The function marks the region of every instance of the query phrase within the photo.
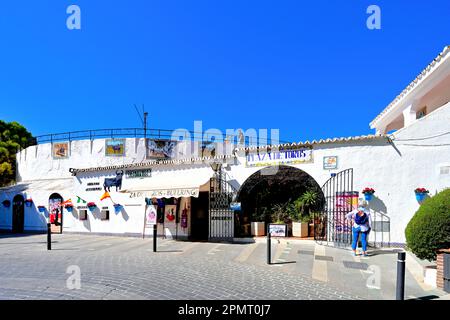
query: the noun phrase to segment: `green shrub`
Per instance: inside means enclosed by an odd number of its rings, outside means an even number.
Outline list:
[[[419,209],[408,224],[405,233],[408,248],[419,258],[431,261],[436,259],[437,250],[442,249],[450,248],[450,189],[447,189],[434,196],[425,200]]]

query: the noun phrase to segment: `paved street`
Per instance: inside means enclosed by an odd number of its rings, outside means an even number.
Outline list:
[[[152,239],[146,239],[66,234],[53,236],[53,251],[46,251],[46,235],[13,236],[0,234],[0,299],[130,299],[185,300],[200,299],[263,300],[267,299],[284,300],[313,299],[395,299],[396,254],[391,251],[378,251],[366,259],[352,257],[348,251],[318,245],[313,242],[278,243],[273,241],[273,266],[266,265],[266,243],[240,244],[196,243],[160,240],[158,253],[152,253]],[[413,298],[444,294],[421,287],[411,273],[407,272],[406,297]],[[72,273],[66,273],[72,265],[81,270],[81,289],[68,289],[67,282]]]

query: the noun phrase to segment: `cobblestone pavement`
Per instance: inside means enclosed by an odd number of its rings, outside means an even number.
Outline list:
[[[178,242],[170,240],[159,240],[158,253],[152,253],[152,239],[145,239],[67,234],[53,236],[53,251],[46,251],[46,235],[20,236],[0,235],[0,299],[85,299],[104,300],[127,299],[140,300],[144,299],[163,300],[256,300],[351,299],[368,298],[383,299],[382,295],[369,295],[367,290],[352,290],[352,286],[322,278],[320,264],[311,275],[306,271],[311,261],[307,261],[290,246],[274,245],[274,265],[267,265],[265,255],[266,246],[262,243],[248,244],[229,244]],[[69,290],[67,284],[72,274],[67,272],[70,266],[78,266],[81,271],[81,289]],[[296,256],[298,261],[289,261],[289,256]]]

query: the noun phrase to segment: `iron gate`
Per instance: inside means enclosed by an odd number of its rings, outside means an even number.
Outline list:
[[[347,169],[332,176],[322,187],[322,191],[325,198],[325,202],[323,211],[317,214],[314,218],[314,236],[316,241],[321,242],[326,242],[326,244],[332,244],[336,246],[346,246],[350,245],[352,240],[351,227],[351,222],[346,219],[346,214],[356,208],[358,204],[358,192],[353,191],[353,169]]]
[[[236,196],[237,192],[228,182],[225,174],[221,172],[210,179],[210,190],[209,213],[210,217],[209,238],[210,241],[232,241],[234,237],[234,212],[230,206]]]

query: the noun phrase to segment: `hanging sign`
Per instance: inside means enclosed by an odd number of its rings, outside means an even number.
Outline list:
[[[280,149],[278,150],[273,150],[266,152],[249,153],[246,157],[246,167],[257,167],[277,165],[288,164],[295,164],[313,162],[313,152],[312,148],[292,149]]]

